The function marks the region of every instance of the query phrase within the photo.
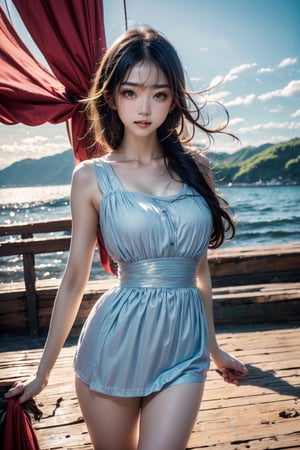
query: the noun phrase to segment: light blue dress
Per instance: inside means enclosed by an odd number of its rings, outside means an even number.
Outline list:
[[[204,382],[209,365],[208,335],[201,296],[196,286],[196,272],[199,261],[207,249],[210,239],[212,223],[211,213],[204,199],[194,190],[185,183],[179,193],[171,196],[161,197],[125,190],[111,165],[101,158],[93,160],[99,187],[102,193],[99,222],[107,251],[118,264],[118,284],[103,295],[94,306],[81,332],[74,361],[76,375],[93,390],[109,395],[121,397],[136,397],[145,396],[169,386],[181,383]]]

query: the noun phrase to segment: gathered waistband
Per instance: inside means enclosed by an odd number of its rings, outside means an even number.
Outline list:
[[[118,272],[120,287],[142,287],[146,288],[173,287],[196,287],[196,282],[197,270],[199,259],[197,258],[170,257],[168,258],[161,258],[128,262],[123,262],[119,263]]]

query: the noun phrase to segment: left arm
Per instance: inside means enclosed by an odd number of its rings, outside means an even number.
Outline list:
[[[199,290],[202,298],[205,311],[208,330],[210,351],[211,356],[218,370],[227,382],[232,383],[238,386],[241,379],[243,379],[248,373],[248,371],[244,364],[220,348],[217,342],[214,323],[213,308],[212,289],[210,272],[208,263],[207,254],[201,259],[198,267],[197,284]]]
[[[210,353],[218,371],[223,377],[225,381],[238,385],[241,379],[242,379],[248,374],[248,370],[242,363],[232,356],[221,349],[217,342],[214,323],[213,310],[212,288],[210,272],[206,253],[199,263],[197,282],[203,301],[206,317],[209,337]],[[213,192],[215,190],[215,186],[213,177],[207,157],[197,151],[195,154],[195,161]]]

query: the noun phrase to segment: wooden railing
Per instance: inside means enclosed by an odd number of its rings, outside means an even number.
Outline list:
[[[71,232],[71,219],[63,219],[50,222],[43,222],[0,226],[0,237],[21,236],[13,241],[9,240],[0,243],[0,256],[22,255],[24,280],[26,293],[27,307],[28,325],[31,335],[38,335],[37,301],[35,264],[35,254],[44,253],[51,253],[59,251],[68,251],[70,244],[70,236],[59,237],[55,236],[42,238],[33,237],[37,234],[44,234],[62,232]]]
[[[251,323],[251,321],[266,320],[270,315],[270,321],[291,320],[299,320],[300,308],[300,242],[262,247],[254,247],[224,248],[219,250],[209,251],[209,261],[213,286],[215,317],[217,323],[229,323],[234,320]],[[18,283],[0,283],[0,328],[8,331],[10,324],[17,329],[24,330],[24,323],[17,327],[19,310],[22,317],[26,314],[27,330],[30,335],[38,335],[42,329],[47,328],[53,301],[60,280],[36,280],[35,265],[35,255],[69,250],[70,243],[71,219],[62,219],[49,222],[43,222],[14,225],[0,225],[0,257],[5,257],[13,255],[22,255],[24,279],[24,288]],[[88,284],[80,316],[77,324],[79,329],[85,319],[91,306],[96,300],[115,281],[110,278],[99,281],[90,280]],[[14,322],[10,317],[14,301],[15,309]],[[66,232],[68,235],[56,236],[58,232]],[[285,300],[289,300],[289,309],[287,309]],[[26,304],[24,310],[22,304],[24,297]]]

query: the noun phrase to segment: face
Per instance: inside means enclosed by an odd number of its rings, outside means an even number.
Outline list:
[[[165,120],[172,107],[173,99],[169,84],[167,79],[161,70],[155,65],[145,61],[144,63],[135,65],[130,71],[122,82],[118,91],[112,103],[112,108],[117,110],[120,119],[124,125],[125,133],[130,133],[136,136],[145,137],[155,132]]]

